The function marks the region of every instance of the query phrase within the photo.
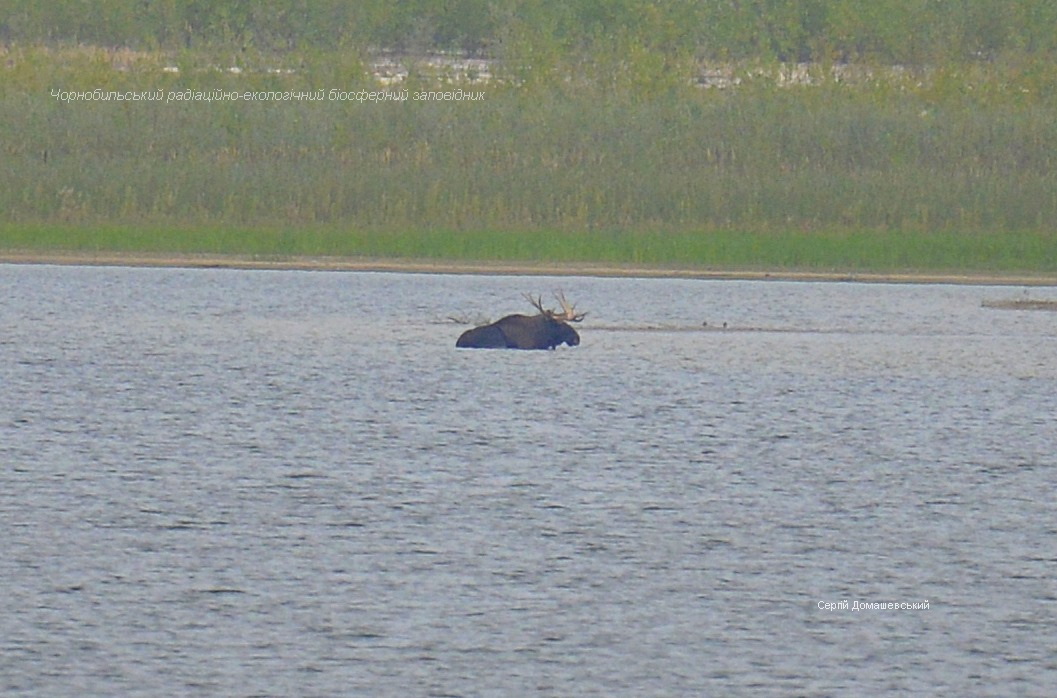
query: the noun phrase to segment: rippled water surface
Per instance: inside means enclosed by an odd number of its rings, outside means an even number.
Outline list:
[[[4,695],[446,696],[589,695],[1057,695],[1057,525],[1053,493],[1057,478],[1057,313],[991,309],[981,302],[1020,296],[1021,289],[985,287],[0,266],[0,691]],[[520,294],[560,287],[587,314],[580,347],[541,352],[455,350],[452,315],[493,317],[529,309]],[[1032,297],[1057,298],[1057,289],[1037,289]],[[890,602],[907,606],[882,610],[860,606]]]

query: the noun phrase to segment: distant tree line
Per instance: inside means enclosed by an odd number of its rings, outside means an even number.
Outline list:
[[[3,0],[0,4],[0,41],[82,43],[159,50],[233,47],[264,52],[345,49],[415,52],[443,50],[495,56],[526,55],[549,57],[587,56],[614,46],[708,60],[859,61],[918,64],[1056,54],[1057,50],[1057,1],[1051,0],[356,0],[276,0],[266,3],[253,0],[84,0]]]

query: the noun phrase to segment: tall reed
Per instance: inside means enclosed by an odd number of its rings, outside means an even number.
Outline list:
[[[908,90],[907,83],[779,89],[771,83],[718,91],[673,85],[660,96],[584,83],[519,87],[497,84],[464,88],[485,93],[481,102],[419,102],[413,96],[436,85],[411,82],[406,102],[293,101],[160,103],[122,101],[65,103],[50,96],[52,88],[302,90],[367,87],[358,74],[328,75],[329,85],[312,73],[292,75],[103,70],[89,61],[87,67],[46,65],[0,82],[0,176],[1,246],[32,244],[15,230],[70,230],[71,241],[96,229],[98,245],[261,253],[380,254],[501,258],[589,258],[658,263],[711,264],[716,260],[803,265],[975,265],[1053,269],[1057,264],[1057,114],[1052,103],[1016,92],[969,94],[934,84]]]

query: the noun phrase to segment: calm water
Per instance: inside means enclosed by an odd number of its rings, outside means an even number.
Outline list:
[[[0,266],[0,694],[58,697],[131,695],[332,696],[1035,695],[1057,695],[1057,427],[1057,313],[984,309],[981,301],[1018,297],[1022,289],[974,287]],[[492,316],[529,308],[520,295],[560,287],[585,311],[581,346],[548,352],[457,351],[451,315]],[[853,603],[925,603],[927,609],[853,610]],[[1038,289],[1032,298],[1057,298],[1057,289]]]

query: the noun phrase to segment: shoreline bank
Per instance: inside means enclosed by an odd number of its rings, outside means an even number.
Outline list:
[[[276,270],[530,276],[569,276],[738,280],[822,281],[835,282],[1042,286],[1057,286],[1057,276],[1016,272],[886,271],[871,272],[768,269],[721,269],[578,263],[506,262],[391,258],[302,257],[260,258],[231,255],[194,254],[131,254],[100,252],[41,252],[0,250],[0,264],[39,265],[241,269],[246,270]]]

